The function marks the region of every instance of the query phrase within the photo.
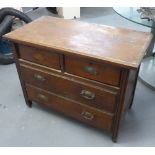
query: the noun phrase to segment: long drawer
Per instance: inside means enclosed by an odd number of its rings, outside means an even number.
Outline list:
[[[105,113],[94,108],[92,108],[86,105],[78,104],[80,103],[75,103],[72,101],[59,96],[47,91],[45,91],[36,87],[26,84],[26,89],[28,94],[28,98],[33,101],[40,103],[52,108],[69,116],[71,116],[81,121],[89,124],[96,127],[106,129],[109,131],[111,130],[113,115],[111,114]]]
[[[19,55],[21,59],[22,57],[22,59],[37,63],[43,65],[59,70],[60,70],[59,54],[57,54],[57,53],[53,51],[49,51],[41,49],[28,46],[23,45],[19,45]]]
[[[43,70],[35,68],[33,68],[29,66],[21,65],[20,67],[23,80],[28,83],[34,85],[38,87],[52,92],[56,94],[58,94],[64,97],[66,97],[75,101],[81,102],[81,103],[101,109],[109,112],[114,113],[116,104],[117,96],[117,91],[113,91],[105,89],[102,87],[100,87],[86,83],[74,80],[74,78],[67,78],[67,77],[63,75],[59,75],[51,72],[46,72]]]

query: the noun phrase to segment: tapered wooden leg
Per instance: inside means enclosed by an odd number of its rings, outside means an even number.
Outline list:
[[[125,98],[124,92],[126,92],[128,79],[129,75],[129,70],[122,70],[121,77],[120,81],[121,81],[120,87],[121,87],[120,91],[121,90],[119,98],[117,101],[117,104],[116,109],[113,120],[112,131],[112,141],[116,143],[117,142],[117,138],[120,124],[121,119],[123,110],[123,106]]]
[[[30,109],[32,106],[32,101],[28,100],[27,99],[26,104]]]
[[[117,141],[117,135],[116,137],[112,137],[112,140],[115,144]]]
[[[132,97],[130,102],[129,109],[133,108],[132,107],[135,94],[135,92],[137,84],[139,71],[140,67],[139,67],[136,74],[136,80],[135,78],[134,88],[132,93]]]
[[[28,107],[32,107],[32,101],[29,100],[28,97],[26,89],[25,82],[22,80],[20,71],[20,67],[18,59],[19,55],[18,49],[18,45],[16,44],[12,44],[13,51],[14,55],[14,58],[17,70],[19,78],[23,92],[23,93],[25,100],[26,104]]]
[[[129,109],[131,109],[133,104],[134,95],[132,95],[132,98],[130,102]],[[135,89],[135,88],[134,87],[134,89]],[[135,90],[134,91],[135,93]]]

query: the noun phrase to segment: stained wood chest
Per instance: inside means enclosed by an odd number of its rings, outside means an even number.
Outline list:
[[[76,21],[66,20],[58,18],[45,16],[12,32],[5,35],[5,37],[12,41],[16,65],[19,76],[25,99],[27,105],[31,107],[33,101],[46,106],[73,118],[98,128],[105,129],[111,133],[113,141],[116,141],[117,136],[120,123],[127,109],[132,105],[137,79],[139,67],[143,57],[144,56],[152,38],[152,36],[148,33],[141,32],[102,25],[92,24]]]

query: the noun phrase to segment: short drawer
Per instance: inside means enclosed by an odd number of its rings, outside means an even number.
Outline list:
[[[72,74],[87,78],[97,81],[107,84],[109,84],[115,86],[119,86],[120,74],[120,69],[116,67],[111,66],[106,64],[102,64],[85,59],[71,56],[65,56],[65,71],[71,74]]]
[[[113,116],[112,114],[105,113],[94,108],[88,107],[88,106],[76,103],[70,100],[68,100],[60,96],[54,94],[47,91],[45,91],[36,87],[30,86],[31,85],[26,85],[26,86],[28,97],[30,100],[35,101],[42,104],[47,106],[53,108],[53,109],[72,117],[76,119],[89,124],[96,127],[106,129],[109,131],[111,131],[112,122]]]
[[[62,75],[58,75],[54,73],[50,72],[45,72],[42,70],[26,66],[21,66],[21,74],[24,81],[30,84],[38,87],[52,92],[68,98],[74,100],[74,101],[89,105],[109,112],[114,113],[117,100],[118,92],[113,90],[106,89],[99,87],[95,86],[95,84],[90,84],[83,82],[78,81],[73,78],[69,78]]]
[[[60,68],[59,55],[56,53],[55,52],[41,49],[27,46],[23,45],[19,45],[19,52],[20,58],[33,62],[39,64],[43,65],[59,70]]]

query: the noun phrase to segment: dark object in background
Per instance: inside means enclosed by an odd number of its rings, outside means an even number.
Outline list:
[[[11,53],[11,51],[12,51],[10,47],[11,45],[10,41],[6,40],[8,39],[2,38],[0,41],[0,53],[5,54],[7,55]]]
[[[137,10],[140,14],[140,18],[143,19],[148,19],[150,21],[151,19],[154,23],[155,21],[155,7],[139,7],[141,8]]]
[[[1,23],[5,16],[6,17],[8,15],[15,16],[15,17],[20,19],[24,21],[26,23],[28,23],[32,21],[31,18],[30,19],[27,15],[22,12],[12,8],[2,8],[0,11],[0,21]]]
[[[58,14],[56,7],[47,7],[47,10],[55,14]]]
[[[13,54],[5,55],[1,53],[0,54],[0,64],[5,65],[11,64],[15,62],[14,61]]]
[[[7,40],[3,38],[0,40],[0,64],[6,65],[14,63],[13,54],[12,53],[12,49],[10,48],[11,46],[10,42]]]
[[[2,8],[0,11],[0,64],[7,65],[5,64],[10,64],[14,62],[13,56],[11,48],[10,42],[4,39],[2,39],[2,36],[7,33],[11,31],[12,25],[12,24],[15,20],[15,18],[19,18],[20,20],[26,22],[24,23],[28,23],[32,21],[27,15],[22,12],[12,8]]]
[[[7,33],[10,32],[13,20],[13,17],[11,16],[6,16],[0,24],[0,40],[2,36]]]

